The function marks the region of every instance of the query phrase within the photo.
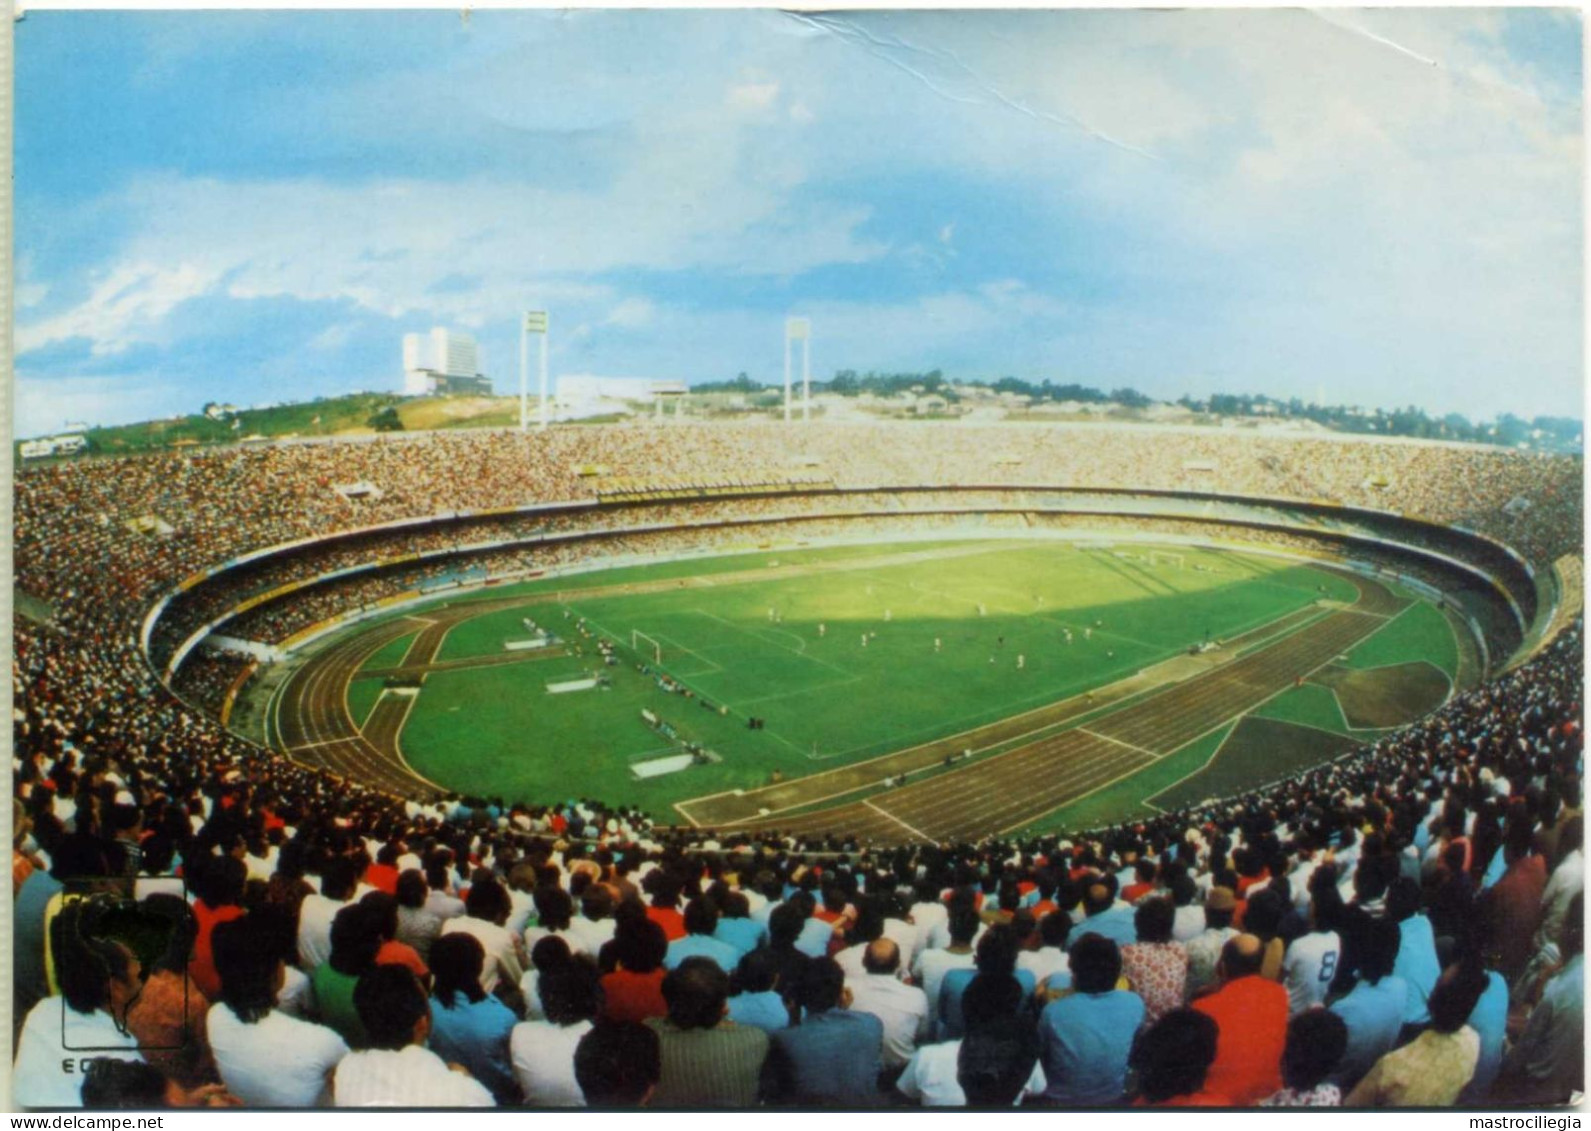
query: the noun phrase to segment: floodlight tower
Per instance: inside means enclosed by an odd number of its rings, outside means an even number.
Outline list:
[[[791,357],[792,342],[801,341],[802,373],[802,422],[810,421],[810,319],[805,317],[791,317],[786,319],[784,347],[784,421],[789,422],[791,418],[791,394],[792,390]]]
[[[549,319],[547,311],[526,311],[522,322],[520,360],[520,428],[522,432],[528,429],[527,373],[528,336],[533,333],[540,335],[539,364],[540,429],[545,430],[548,425],[548,351]]]

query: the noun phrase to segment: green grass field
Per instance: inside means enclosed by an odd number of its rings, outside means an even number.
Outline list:
[[[1267,557],[1183,550],[1181,567],[1148,559],[1145,547],[1087,548],[1056,541],[920,543],[755,553],[587,574],[524,586],[520,593],[557,596],[557,601],[485,613],[454,628],[442,646],[440,660],[502,655],[504,642],[523,638],[526,614],[572,641],[577,619],[623,646],[609,688],[550,695],[546,685],[598,671],[594,650],[502,666],[430,673],[401,736],[404,756],[421,774],[472,792],[537,798],[586,795],[641,804],[661,815],[672,801],[764,783],[775,768],[790,778],[955,733],[1112,682],[1212,636],[1229,637],[1326,597],[1349,601],[1353,587],[1334,575]],[[658,778],[636,778],[631,763],[669,753],[673,745],[641,720],[646,708],[722,759]],[[1155,782],[1123,783],[1134,804],[1189,772],[1201,754],[1192,748],[1154,767]],[[662,670],[694,692],[692,698],[667,693],[636,669],[632,632],[649,660],[653,641],[662,648]],[[690,584],[626,593],[614,587],[695,578]],[[374,702],[377,681],[361,680],[358,689],[357,713]],[[1106,812],[1105,802],[1085,798],[1086,812]],[[748,730],[747,716],[764,718],[764,729]],[[494,589],[493,601],[516,591]]]

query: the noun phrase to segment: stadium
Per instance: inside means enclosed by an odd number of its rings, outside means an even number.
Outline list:
[[[924,894],[974,906],[1003,940],[1015,916],[1036,948],[1035,903],[1076,908],[1079,933],[1094,919],[1092,873],[1198,912],[1199,892],[1292,878],[1292,907],[1321,906],[1312,873],[1326,853],[1353,908],[1412,868],[1445,948],[1458,936],[1511,978],[1526,978],[1544,911],[1492,898],[1526,862],[1579,854],[1581,461],[1472,446],[1106,426],[807,426],[749,422],[444,433],[53,463],[17,477],[16,804],[60,875],[162,875],[179,861],[207,907],[269,901],[282,882],[326,891],[339,859],[427,878],[433,891],[487,886],[543,917],[548,879],[625,882],[640,868],[653,908],[734,906],[725,892],[795,891],[858,952],[900,925],[916,944]],[[18,921],[18,1018],[51,987],[27,953],[45,941]],[[1489,887],[1455,918],[1451,888]],[[1448,874],[1454,843],[1470,851],[1469,866]]]
[[[663,5],[142,10],[36,5],[6,27],[16,45],[10,363],[13,857],[10,1102],[40,1126],[176,1127],[232,1109],[374,1121],[474,1109],[882,1114],[898,1126],[931,1109],[1085,1113],[1091,1124],[1173,1109],[1400,1108],[1577,1128],[1584,1095],[1585,21],[1575,8],[1525,7],[682,7]]]

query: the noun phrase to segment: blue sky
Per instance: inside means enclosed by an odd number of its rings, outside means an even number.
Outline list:
[[[16,397],[19,434],[192,411],[211,399],[250,404],[401,386],[400,335],[444,324],[474,332],[500,390],[517,386],[517,311],[552,311],[551,372],[702,380],[781,377],[783,317],[811,316],[813,371],[942,369],[952,376],[1130,384],[1160,397],[1236,390],[1473,414],[1581,414],[1583,277],[1581,17],[1572,9],[1330,9],[1261,11],[875,12],[802,17],[773,11],[151,12],[31,12],[16,26]]]

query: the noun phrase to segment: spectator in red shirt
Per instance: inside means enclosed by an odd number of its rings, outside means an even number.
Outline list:
[[[663,929],[650,918],[642,919],[627,916],[620,920],[613,941],[617,967],[600,980],[604,996],[604,1016],[607,1020],[640,1022],[653,1017],[665,1017],[669,1011],[661,990],[666,972],[663,965],[668,945]]]
[[[647,918],[656,923],[663,931],[667,942],[685,937],[687,933],[683,917],[678,907],[682,885],[678,878],[669,874],[662,868],[648,875],[645,885],[651,892],[651,906],[646,909]]]
[[[1193,1008],[1215,1020],[1220,1030],[1216,1058],[1209,1076],[1208,1090],[1229,1098],[1234,1105],[1247,1106],[1281,1089],[1280,1063],[1285,1046],[1289,1013],[1288,993],[1282,985],[1259,976],[1265,949],[1259,937],[1245,933],[1226,941],[1218,967],[1221,989],[1195,1002]]]
[[[377,854],[376,861],[367,868],[364,878],[364,882],[378,891],[395,896],[399,871],[397,864],[400,854],[396,844],[389,842],[381,847]]]
[[[1153,861],[1146,857],[1140,857],[1134,866],[1136,881],[1122,889],[1119,897],[1129,904],[1136,905],[1140,899],[1155,890],[1157,869]]]
[[[241,903],[248,871],[243,861],[231,856],[212,856],[195,859],[188,867],[189,881],[198,896],[192,906],[197,928],[189,973],[201,993],[209,1000],[218,1000],[220,993],[220,979],[215,966],[212,939],[214,928],[221,923],[242,917],[245,913]]]

